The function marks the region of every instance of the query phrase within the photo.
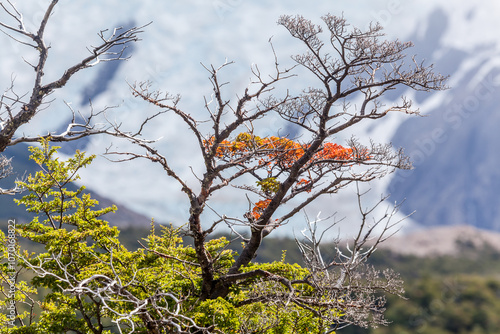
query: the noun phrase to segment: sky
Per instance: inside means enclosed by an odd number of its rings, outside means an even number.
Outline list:
[[[274,64],[272,52],[268,41],[271,37],[282,66],[292,65],[289,56],[298,52],[299,46],[276,21],[283,14],[300,14],[319,23],[322,14],[343,15],[353,25],[363,28],[376,21],[383,25],[389,38],[405,40],[411,35],[424,33],[427,16],[438,6],[451,16],[450,29],[441,43],[460,49],[470,49],[495,41],[498,30],[490,27],[496,27],[500,4],[492,1],[408,1],[397,0],[321,1],[308,2],[295,0],[259,1],[229,0],[191,0],[185,1],[122,0],[92,1],[60,1],[47,27],[46,40],[51,46],[45,80],[52,80],[88,53],[86,48],[98,42],[97,31],[131,23],[138,25],[152,23],[145,28],[140,41],[134,48],[132,58],[122,65],[107,92],[92,102],[95,108],[118,105],[117,109],[110,112],[110,117],[132,128],[153,109],[131,97],[128,84],[149,79],[153,87],[182,95],[182,107],[197,115],[203,108],[203,97],[211,95],[208,74],[200,64],[219,66],[227,60],[235,62],[223,76],[231,83],[227,88],[227,96],[234,96],[249,84],[251,64],[258,64],[262,71],[271,71]],[[117,200],[161,221],[181,222],[186,219],[185,199],[178,196],[178,187],[165,177],[160,167],[143,160],[125,164],[111,163],[103,157],[99,157],[92,167],[82,173],[83,181],[101,194]],[[88,105],[80,105],[82,88],[92,86],[100,70],[96,67],[78,73],[64,89],[53,95],[56,100],[28,126],[22,128],[22,132],[33,133],[56,128],[65,121],[64,115],[70,115],[65,102],[87,111]],[[200,163],[192,158],[193,143],[184,140],[187,129],[179,120],[169,119],[159,125],[149,128],[148,136],[159,140],[158,147],[175,158],[172,164],[186,179],[193,178],[192,171],[186,165],[193,167],[195,174]],[[0,36],[0,89],[7,89],[14,74],[18,92],[29,91],[34,72],[24,62],[36,60],[36,53],[4,36]],[[49,1],[45,0],[25,0],[16,2],[28,29],[33,29],[40,20]],[[375,129],[359,128],[360,133],[371,131],[370,136],[387,143],[400,120],[398,116],[385,121]],[[101,154],[110,141],[104,138],[93,138],[87,149],[92,153]],[[349,196],[336,198],[335,207],[349,207],[353,194],[351,189]],[[278,121],[270,121],[266,131],[273,133],[281,126]],[[302,88],[311,79],[306,77],[305,82],[295,81],[290,84],[292,89]],[[382,193],[387,180],[373,187],[372,193]],[[311,212],[317,212],[330,202],[320,202]],[[131,149],[126,143],[112,143],[124,149]],[[220,199],[224,204],[232,199],[232,195]]]

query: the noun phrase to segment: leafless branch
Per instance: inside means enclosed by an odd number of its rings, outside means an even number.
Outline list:
[[[124,326],[134,331],[138,325],[137,316],[151,332],[159,334],[167,330],[173,333],[186,334],[191,333],[190,329],[195,329],[203,333],[209,334],[208,329],[198,326],[192,319],[182,315],[180,306],[181,302],[173,293],[158,291],[145,299],[138,298],[129,290],[135,283],[135,277],[129,282],[123,282],[119,272],[115,267],[113,252],[111,248],[109,262],[97,259],[111,269],[112,275],[97,274],[84,278],[80,278],[72,274],[73,258],[61,253],[54,254],[47,258],[40,258],[36,261],[21,258],[26,265],[36,274],[41,277],[49,276],[55,278],[64,293],[79,297],[86,297],[99,303],[104,311],[114,314],[115,322],[120,333],[123,333]],[[122,312],[116,305],[127,304],[133,308],[131,312]],[[151,318],[152,313],[161,317]],[[54,265],[58,270],[53,270]]]
[[[361,199],[363,195],[358,189],[358,200],[360,213],[362,217],[358,232],[354,238],[352,244],[348,241],[345,245],[346,249],[342,249],[342,242],[338,239],[334,242],[335,248],[328,252],[327,257],[322,254],[322,240],[326,232],[338,223],[319,229],[319,225],[323,223],[328,219],[321,219],[318,215],[314,221],[308,221],[307,228],[301,231],[303,239],[295,238],[307,267],[311,273],[306,282],[319,291],[336,293],[341,302],[339,307],[346,312],[342,319],[335,319],[335,323],[346,325],[351,324],[366,326],[372,322],[376,325],[388,323],[383,317],[384,300],[372,297],[377,291],[381,291],[402,296],[404,292],[402,282],[398,275],[390,271],[380,272],[364,264],[377,248],[379,244],[398,231],[401,220],[392,223],[392,219],[396,214],[398,210],[397,204],[392,210],[387,210],[381,218],[376,219],[368,226],[368,220],[372,218],[375,209],[384,202],[385,197],[368,209],[363,209]],[[380,226],[381,230],[377,231]]]
[[[0,21],[0,26],[7,30],[6,34],[19,43],[33,47],[38,53],[38,59],[36,64],[30,65],[36,72],[31,94],[25,98],[16,94],[8,95],[4,94],[0,100],[0,111],[5,108],[8,115],[0,117],[1,128],[0,133],[0,152],[4,151],[7,146],[16,144],[25,141],[33,141],[34,138],[19,137],[14,139],[16,131],[20,126],[29,122],[39,111],[43,110],[43,105],[51,102],[45,99],[56,90],[65,86],[72,76],[83,69],[97,65],[100,61],[109,61],[126,59],[123,54],[128,45],[139,40],[139,35],[145,26],[133,27],[129,29],[115,28],[110,32],[103,30],[98,35],[101,40],[101,44],[89,48],[90,55],[71,67],[67,68],[58,79],[47,83],[43,82],[44,72],[50,46],[46,45],[44,33],[50,17],[58,1],[52,0],[47,8],[36,32],[28,32],[24,24],[22,15],[11,1],[7,1],[9,6],[2,3],[0,8],[16,21],[17,27]],[[87,123],[85,124],[69,124],[66,132],[60,135],[49,135],[59,141],[67,141],[79,139],[85,136],[102,133],[104,130],[99,130]],[[19,40],[16,35],[29,39],[30,43]],[[120,51],[113,51],[117,46]],[[14,93],[13,86],[9,92]]]
[[[0,154],[0,180],[5,178],[12,174],[12,169],[11,160]],[[16,184],[14,187],[7,189],[0,188],[0,195],[14,195],[21,192],[21,190]]]

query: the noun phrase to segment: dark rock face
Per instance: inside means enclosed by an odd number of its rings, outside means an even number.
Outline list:
[[[479,50],[473,50],[469,53],[452,49],[439,49],[439,34],[446,32],[446,14],[437,11],[430,18],[427,33],[423,39],[411,38],[415,44],[426,48],[417,54],[429,55],[439,53],[439,58],[429,60],[435,63],[437,71],[452,76],[453,85],[433,108],[427,117],[418,117],[407,120],[398,129],[393,139],[394,145],[404,147],[408,155],[412,158],[415,169],[411,171],[397,172],[388,189],[394,200],[407,199],[402,209],[406,214],[416,210],[412,218],[425,226],[467,224],[486,229],[500,230],[500,198],[498,191],[500,184],[500,130],[500,68],[493,66],[486,55],[490,54],[494,57],[494,45],[487,45]],[[456,72],[463,63],[474,57],[478,60],[466,70]],[[418,94],[415,100],[420,103],[431,96]]]

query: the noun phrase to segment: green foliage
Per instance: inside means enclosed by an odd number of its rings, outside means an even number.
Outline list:
[[[235,306],[231,303],[219,297],[214,300],[207,300],[203,301],[198,305],[193,313],[192,317],[200,326],[208,327],[214,324],[216,329],[224,333],[239,333],[235,330],[240,327],[240,322],[238,317],[239,313]]]
[[[500,333],[500,320],[498,316],[500,312],[500,281],[497,274],[500,269],[498,259],[499,253],[488,247],[464,250],[452,256],[426,257],[405,256],[397,255],[387,251],[379,251],[370,261],[377,266],[384,267],[388,265],[401,273],[405,281],[405,287],[407,300],[402,300],[388,295],[386,318],[391,322],[390,326],[376,329],[364,329],[349,327],[340,332],[347,334],[408,334],[412,333],[435,334],[450,334],[455,333],[472,334]]]
[[[259,187],[260,185],[261,190],[266,193],[275,193],[279,190],[280,184],[280,182],[274,177],[269,177],[267,178],[256,182]]]
[[[0,312],[0,333],[110,333],[120,327],[123,333],[151,333],[151,323],[164,321],[162,326],[168,332],[174,329],[174,324],[187,331],[191,331],[194,325],[209,328],[212,333],[322,333],[332,325],[320,322],[311,311],[293,304],[287,305],[252,298],[263,294],[276,293],[289,293],[283,285],[273,280],[263,280],[256,276],[244,278],[233,288],[227,298],[201,300],[201,270],[192,246],[184,243],[181,237],[181,229],[167,226],[158,231],[153,223],[149,235],[142,240],[143,248],[130,251],[119,241],[119,231],[102,219],[103,215],[115,211],[115,207],[96,209],[98,203],[85,193],[83,186],[72,192],[66,187],[78,178],[78,171],[89,165],[94,157],[78,152],[65,162],[56,157],[58,147],[50,147],[47,141],[41,141],[41,147],[30,148],[33,159],[42,169],[19,184],[28,192],[18,203],[23,205],[36,216],[31,222],[17,226],[17,236],[43,246],[43,252],[33,253],[14,247],[18,263],[15,296],[0,300],[0,307],[5,311],[13,299],[16,309],[15,326],[11,326],[5,312]],[[206,249],[212,259],[215,278],[226,274],[235,261],[236,252],[228,248],[229,242],[224,236],[206,242]],[[252,263],[244,268],[242,274],[260,269],[268,275],[276,274],[291,280],[303,280],[310,272],[297,264],[286,263],[284,253],[280,262]],[[8,296],[8,264],[1,264],[0,273],[3,283],[1,292]],[[0,249],[5,260],[9,258],[8,241],[4,233],[0,232]],[[295,293],[307,296],[311,287],[297,285]],[[334,314],[341,316],[337,310],[328,310]],[[27,276],[21,272],[32,274],[28,282]]]
[[[463,275],[448,277],[428,276],[407,282],[407,294],[408,300],[398,300],[389,296],[387,318],[393,322],[391,326],[377,329],[367,330],[358,333],[389,334],[414,333],[435,334],[450,334],[454,333],[465,334],[473,333],[477,334],[496,333],[500,332],[500,320],[498,316],[500,312],[500,301],[497,297],[500,293],[500,284],[497,278]],[[356,331],[347,330],[346,333],[356,333]]]

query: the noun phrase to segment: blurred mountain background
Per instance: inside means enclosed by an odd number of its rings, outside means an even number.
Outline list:
[[[243,91],[250,81],[250,66],[256,63],[263,73],[273,73],[274,57],[267,41],[271,36],[281,66],[292,66],[290,55],[302,52],[300,45],[275,23],[281,14],[301,14],[317,22],[323,14],[343,15],[354,25],[362,28],[377,20],[385,27],[388,38],[414,42],[415,47],[408,51],[427,64],[434,63],[436,71],[450,76],[449,90],[432,94],[396,91],[385,97],[388,105],[405,93],[424,117],[409,117],[395,114],[376,122],[363,124],[336,139],[340,143],[351,136],[404,147],[414,164],[414,170],[395,173],[373,184],[366,205],[380,198],[380,193],[391,194],[390,201],[402,202],[401,217],[414,212],[402,232],[389,239],[372,257],[371,264],[381,269],[389,267],[400,273],[406,284],[408,301],[389,297],[387,316],[393,325],[374,330],[347,328],[340,333],[406,334],[500,333],[500,248],[500,151],[500,112],[500,28],[500,2],[428,0],[405,2],[398,0],[315,1],[314,5],[302,0],[273,1],[213,0],[158,1],[150,0],[110,0],[105,1],[65,1],[58,4],[47,28],[46,37],[51,46],[46,75],[49,81],[87,54],[86,46],[98,43],[99,30],[153,23],[145,29],[141,41],[127,50],[129,61],[105,63],[77,74],[64,89],[54,94],[55,101],[21,131],[28,134],[60,130],[71,116],[67,103],[85,115],[90,111],[89,99],[95,111],[117,105],[109,111],[108,118],[123,123],[123,128],[132,130],[153,109],[130,95],[128,83],[147,80],[156,88],[183,95],[180,106],[196,117],[203,118],[203,97],[212,94],[208,74],[200,64],[219,66],[227,60],[235,62],[222,77],[229,82],[225,97],[230,98]],[[183,224],[187,217],[185,201],[177,185],[166,177],[162,168],[146,161],[114,163],[101,156],[109,145],[125,150],[135,150],[127,144],[101,136],[62,145],[61,154],[71,155],[76,148],[99,155],[91,166],[81,173],[82,182],[102,205],[118,204],[118,213],[105,216],[111,223],[120,227],[122,240],[129,248],[138,247],[137,241],[147,235],[151,222]],[[179,120],[169,115],[147,128],[147,137],[158,139],[157,148],[172,157],[172,165],[185,179],[193,181],[193,173],[200,172],[200,161],[195,159],[196,143],[188,137],[189,131]],[[32,61],[37,54],[2,34],[0,38],[0,89],[7,89],[13,79],[18,94],[29,92],[34,73],[24,61]],[[266,238],[257,260],[262,261],[280,260],[285,250],[287,261],[300,263],[301,257],[291,235],[304,227],[304,219],[298,216],[282,234]],[[348,218],[330,239],[357,230],[355,195],[351,188],[335,196],[318,201],[310,210],[310,217],[321,211],[327,217],[329,208]],[[5,155],[11,157],[16,174],[1,183],[4,188],[37,168],[29,161],[26,144],[6,149]],[[48,1],[17,1],[28,28],[34,29],[42,16]],[[32,218],[23,208],[15,205],[10,196],[0,196],[0,221],[12,218],[26,222]],[[247,204],[244,194],[236,193],[214,199],[214,207],[242,214]],[[315,84],[312,77],[300,72],[301,76],[288,82],[287,87],[293,92]],[[264,136],[284,131],[285,125],[277,118],[268,120],[260,130]],[[327,243],[323,253],[332,255],[332,244]]]
[[[301,1],[277,1],[270,4],[263,1],[206,1],[162,2],[129,0],[93,3],[77,1],[59,4],[49,24],[46,38],[51,43],[47,77],[55,77],[65,68],[86,54],[85,46],[96,42],[98,30],[120,26],[127,27],[154,22],[146,28],[141,41],[127,50],[130,61],[104,63],[78,74],[67,87],[53,96],[58,99],[32,123],[22,129],[26,134],[60,129],[71,115],[65,101],[84,114],[89,113],[89,99],[94,109],[119,106],[109,111],[108,117],[122,123],[124,129],[133,129],[152,108],[131,97],[127,83],[149,80],[153,87],[182,95],[180,107],[203,119],[203,97],[211,94],[207,74],[199,63],[219,65],[227,60],[236,62],[224,76],[230,84],[226,93],[227,97],[234,96],[248,85],[251,64],[258,64],[263,72],[272,70],[274,64],[268,40],[271,36],[282,67],[293,65],[288,55],[301,52],[300,45],[275,24],[280,14],[301,14],[316,21],[327,12],[345,16],[352,24],[364,28],[372,21],[380,21],[390,39],[412,40],[416,45],[409,52],[427,64],[434,63],[436,71],[450,76],[450,90],[434,94],[397,91],[385,97],[387,105],[405,93],[425,117],[391,116],[381,121],[361,125],[337,139],[341,142],[353,134],[360,139],[371,138],[378,142],[393,142],[396,147],[403,147],[414,162],[414,170],[395,173],[384,180],[370,184],[373,198],[390,192],[392,202],[406,199],[402,207],[403,216],[415,211],[408,223],[408,231],[440,225],[470,225],[482,229],[500,231],[500,198],[497,194],[500,183],[498,143],[500,115],[497,111],[500,82],[500,45],[497,34],[499,5],[493,2],[478,4],[465,1],[422,1],[417,4],[398,1],[361,1],[355,4],[343,1],[332,7],[331,2],[320,1],[312,7]],[[106,203],[122,203],[124,214],[115,224],[144,226],[152,216],[158,221],[182,224],[187,218],[185,201],[176,184],[168,179],[161,168],[146,161],[115,164],[100,156],[89,169],[82,172],[82,182]],[[176,118],[166,117],[148,127],[148,138],[160,138],[156,147],[173,156],[172,165],[186,179],[194,180],[193,173],[200,173],[200,162],[186,153],[196,149],[194,140],[188,139],[188,129]],[[37,55],[2,35],[0,42],[0,79],[1,87],[7,88],[14,76],[17,92],[28,91],[32,74],[24,61]],[[108,138],[95,137],[62,146],[62,153],[71,154],[76,148],[100,155],[111,144],[123,150],[135,150],[127,143],[112,141]],[[313,214],[331,207],[342,216],[355,216],[352,191],[319,201],[311,208]],[[42,1],[33,6],[24,1],[18,5],[25,14],[28,28],[34,28],[46,6]],[[240,194],[214,199],[216,208],[240,211],[246,206],[246,198]],[[22,177],[27,154],[22,153],[23,145],[7,149],[6,154],[14,157],[17,175]],[[277,118],[269,120],[260,132],[265,135],[283,131],[284,123]],[[287,86],[293,92],[314,83],[306,74],[299,80],[291,80]],[[1,198],[1,217],[6,218],[23,214],[12,209],[7,199]],[[304,220],[300,217],[290,225],[300,227]]]

